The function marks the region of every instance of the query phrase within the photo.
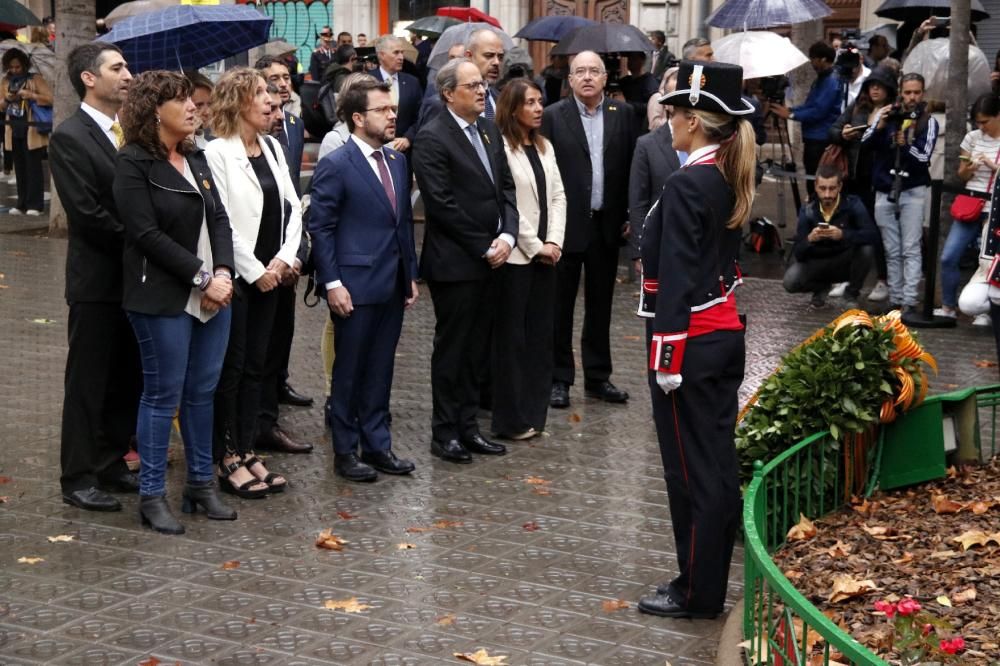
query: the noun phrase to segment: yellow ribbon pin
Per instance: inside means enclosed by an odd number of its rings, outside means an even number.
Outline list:
[[[209,189],[211,189],[211,184],[209,183],[211,182],[206,179],[205,178],[202,182],[203,187],[208,190]]]

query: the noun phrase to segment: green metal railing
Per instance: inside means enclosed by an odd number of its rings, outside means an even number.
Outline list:
[[[847,504],[859,480],[849,476],[858,468],[855,450],[832,438],[827,431],[807,437],[766,464],[755,463],[754,476],[744,496],[745,566],[744,637],[749,640],[749,663],[782,666],[808,666],[820,658],[825,666],[835,658],[837,662],[874,666],[886,663],[837,626],[800,593],[771,559],[770,554],[783,544],[789,528],[798,523],[800,514],[814,520]],[[975,394],[977,419],[977,448],[981,461],[997,454],[997,435],[1000,430],[1000,385],[961,390],[928,398],[926,402],[959,402]],[[869,469],[872,478],[859,481],[870,491],[876,484],[882,444],[879,440],[879,446],[862,454],[870,457],[861,467]]]

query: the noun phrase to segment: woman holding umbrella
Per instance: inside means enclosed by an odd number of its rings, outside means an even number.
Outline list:
[[[666,617],[713,618],[723,611],[728,574],[739,517],[740,495],[734,437],[739,387],[744,375],[744,325],[732,293],[742,281],[736,259],[741,241],[740,228],[749,216],[754,195],[755,137],[751,124],[743,118],[755,109],[741,97],[743,68],[722,63],[685,61],[680,64],[677,90],[659,100],[674,107],[671,123],[674,149],[689,154],[683,166],[668,178],[662,193],[648,213],[641,242],[643,274],[639,315],[647,318],[649,380],[654,417],[667,484],[680,574],[638,603],[639,611]]]
[[[41,215],[44,205],[44,187],[42,167],[42,157],[48,142],[48,134],[39,132],[40,127],[32,123],[36,122],[33,106],[51,106],[53,99],[50,86],[40,74],[29,74],[30,60],[21,49],[11,48],[4,53],[0,63],[6,73],[0,85],[0,111],[5,113],[6,125],[4,149],[12,153],[14,170],[17,183],[17,206],[9,210],[9,214]]]

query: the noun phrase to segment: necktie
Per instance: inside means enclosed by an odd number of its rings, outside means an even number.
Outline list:
[[[492,102],[491,95],[489,89],[487,89],[485,99],[485,109],[484,114],[487,119],[493,121],[495,118],[495,110]]]
[[[475,124],[471,124],[466,127],[466,131],[474,148],[486,171],[490,178],[493,183],[493,178],[492,169],[489,161],[480,135]]]
[[[124,143],[124,132],[119,122],[117,120],[112,123],[110,128],[115,137],[116,143],[116,148],[121,148]]]
[[[389,78],[390,88],[390,93],[392,101],[394,105],[398,106],[399,98],[398,83],[395,75]]]
[[[372,157],[376,160],[382,185],[386,195],[388,198],[395,214],[397,211],[397,202],[389,172],[384,160],[384,155],[380,149],[372,153]]]

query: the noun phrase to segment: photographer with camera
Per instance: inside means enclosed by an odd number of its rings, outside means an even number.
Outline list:
[[[860,52],[853,41],[848,41],[838,55],[834,66],[838,75],[845,86],[845,97],[843,109],[846,109],[853,105],[861,91],[862,85],[872,72],[864,63]]]
[[[843,97],[840,79],[834,70],[836,51],[826,42],[820,41],[815,43],[809,48],[808,57],[817,77],[812,86],[804,103],[790,109],[780,104],[774,103],[769,104],[769,111],[780,118],[793,120],[802,123],[803,149],[803,165],[807,175],[814,175],[824,151],[829,143],[828,136],[829,127],[836,121],[842,109]],[[810,179],[806,185],[809,198],[813,198],[815,194],[814,185]]]
[[[872,123],[863,135],[862,143],[871,147],[873,154],[873,169],[872,182],[876,192],[875,219],[881,234],[886,256],[890,303],[914,312],[919,301],[918,287],[922,274],[921,242],[925,204],[930,182],[929,164],[938,133],[938,122],[928,113],[923,99],[925,84],[924,78],[915,72],[902,76],[900,99],[893,104],[883,107],[876,112]]]

